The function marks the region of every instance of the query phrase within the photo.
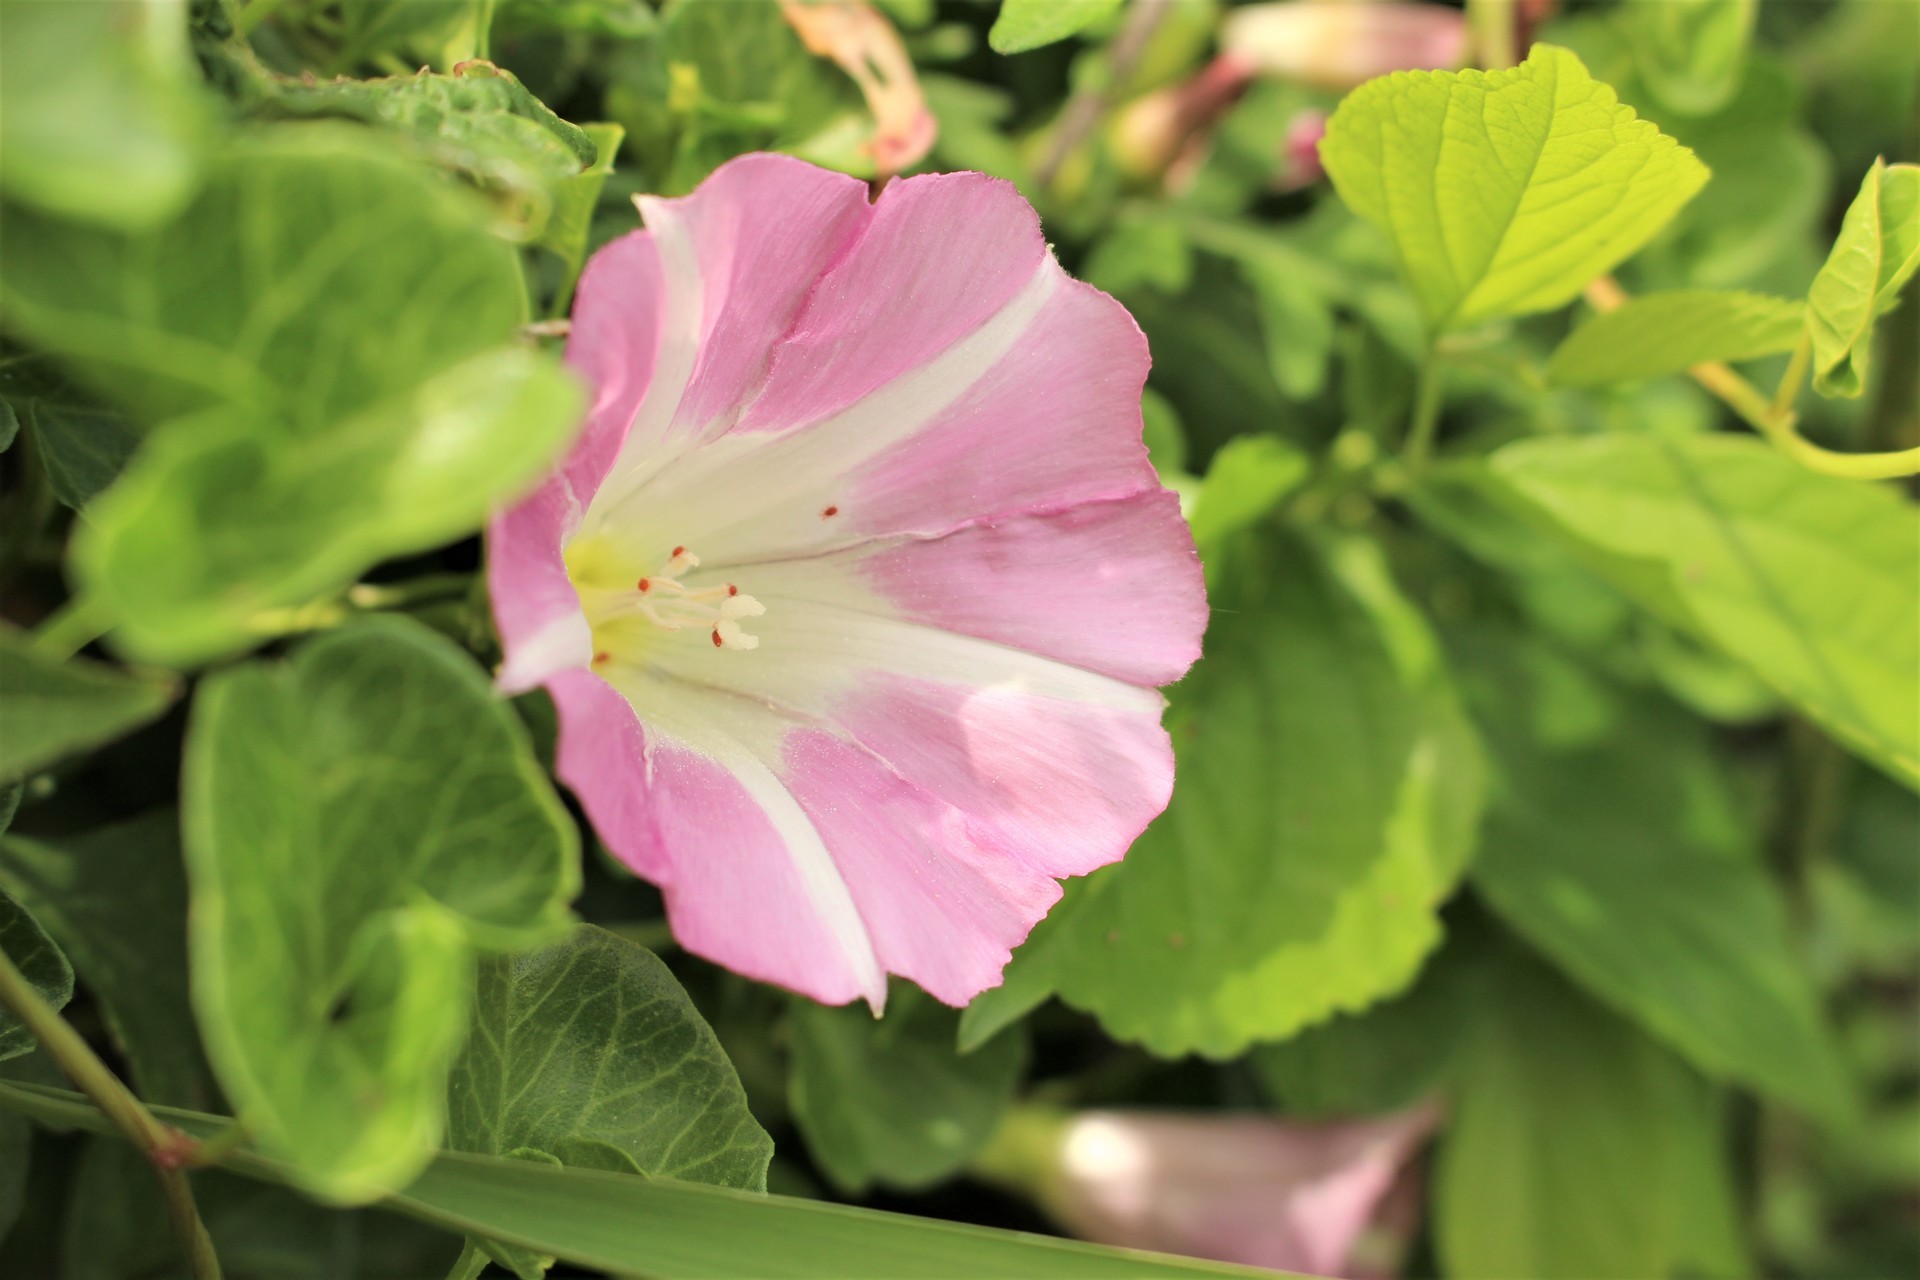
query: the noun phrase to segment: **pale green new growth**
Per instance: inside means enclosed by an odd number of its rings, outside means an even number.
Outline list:
[[[1119,8],[1122,0],[1002,0],[1001,10],[988,36],[990,48],[1001,54],[1014,54],[1041,47],[1069,37],[1109,16]]]
[[[1355,212],[1387,233],[1431,329],[1438,332],[1493,318],[1551,309],[1569,302],[1583,286],[1643,246],[1708,179],[1707,169],[1686,149],[1619,102],[1613,90],[1592,78],[1578,58],[1564,49],[1541,45],[1519,66],[1501,72],[1400,72],[1365,84],[1349,96],[1331,118],[1320,153],[1337,190]]]
[[[303,1190],[330,1201],[365,1200],[405,1184],[428,1163],[444,1129],[446,1069],[468,1033],[475,950],[535,946],[561,931],[578,880],[576,831],[533,756],[522,727],[466,653],[416,622],[381,617],[310,642],[289,663],[252,663],[208,677],[198,694],[183,770],[183,826],[191,892],[190,971],[195,1009],[220,1083],[261,1150],[285,1161]]]
[[[1704,290],[1684,290],[1644,295],[1586,321],[1555,350],[1548,367],[1549,378],[1559,385],[1585,387],[1679,373],[1701,363],[1739,361],[1790,351],[1798,341],[1804,328],[1806,309],[1800,302],[1743,292]]]
[[[1834,247],[1810,289],[1807,328],[1813,351],[1813,387],[1825,396],[1855,397],[1862,392],[1871,356],[1871,342],[1876,319],[1897,304],[1901,288],[1920,266],[1920,166],[1909,164],[1888,165],[1876,159],[1845,216]]]

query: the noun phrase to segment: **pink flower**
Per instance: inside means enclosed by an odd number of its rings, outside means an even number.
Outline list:
[[[1395,1222],[1390,1195],[1437,1119],[1431,1106],[1388,1116],[1317,1124],[1281,1121],[1260,1116],[1138,1111],[1085,1112],[1056,1118],[1016,1110],[976,1172],[1037,1197],[1050,1215],[1073,1234],[1092,1241],[1320,1275],[1388,1275],[1409,1225]]]
[[[501,689],[548,688],[560,717],[557,769],[615,856],[663,889],[674,934],[689,951],[834,1004],[863,996],[878,1010],[891,972],[956,1005],[997,982],[1011,951],[1059,896],[1057,880],[1116,861],[1169,798],[1173,766],[1156,686],[1178,679],[1197,655],[1206,611],[1198,561],[1175,497],[1159,485],[1142,445],[1139,397],[1148,362],[1145,340],[1122,306],[1061,272],[1030,208],[1010,185],[970,173],[913,177],[869,202],[864,183],[783,156],[749,155],[724,165],[688,198],[639,200],[647,226],[597,253],[582,278],[567,357],[596,395],[575,450],[537,492],[491,525],[489,577],[505,651]]]

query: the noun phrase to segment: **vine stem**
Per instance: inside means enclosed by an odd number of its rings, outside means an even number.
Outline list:
[[[1417,475],[1423,471],[1430,455],[1437,430],[1444,390],[1444,370],[1442,361],[1433,345],[1429,344],[1420,364],[1411,421],[1403,449],[1403,462],[1408,475]]]
[[[158,1121],[95,1054],[80,1035],[38,993],[4,952],[0,952],[0,1004],[16,1014],[64,1073],[147,1156],[160,1183],[169,1222],[186,1257],[194,1280],[220,1280],[221,1270],[210,1239],[199,1216],[185,1168],[192,1161],[197,1145],[189,1136]]]
[[[477,1245],[471,1237],[466,1237],[462,1251],[449,1272],[446,1280],[475,1280],[485,1271],[491,1260],[489,1256]]]
[[[84,596],[76,596],[63,605],[34,632],[31,642],[33,648],[45,656],[62,660],[72,657],[102,635],[108,628],[110,620],[106,612]]]
[[[1805,439],[1797,431],[1797,416],[1792,410],[1811,359],[1811,347],[1804,337],[1793,356],[1776,396],[1771,400],[1724,362],[1711,362],[1695,366],[1688,371],[1695,381],[1711,392],[1778,449],[1809,470],[1838,477],[1869,480],[1890,479],[1920,474],[1920,447],[1884,453],[1846,453],[1830,450]],[[1629,296],[1612,278],[1603,276],[1591,283],[1584,292],[1588,302],[1601,312],[1614,310],[1628,302]]]
[[[1111,45],[1106,77],[1076,91],[1062,111],[1059,126],[1031,173],[1036,188],[1049,188],[1068,157],[1098,125],[1114,94],[1122,86],[1146,51],[1154,33],[1170,8],[1172,0],[1134,0]]]

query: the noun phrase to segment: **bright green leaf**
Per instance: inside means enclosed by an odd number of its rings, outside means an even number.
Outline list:
[[[148,226],[173,214],[191,195],[198,175],[200,142],[211,115],[188,44],[186,0],[94,0],[87,4],[8,0],[0,6],[0,142],[0,189],[10,198],[63,217],[122,228]]]
[[[380,559],[453,540],[477,527],[496,503],[537,475],[570,435],[580,397],[576,384],[554,363],[533,351],[508,349],[479,356],[322,434],[274,441],[240,411],[218,411],[177,420],[156,432],[117,486],[95,503],[75,542],[76,566],[92,597],[124,620],[115,643],[152,660],[186,664],[238,648],[279,627],[271,613],[341,586]]]
[[[1914,583],[1920,580],[1920,515],[1891,487],[1813,474],[1759,440],[1718,434],[1677,440],[1613,434],[1602,438],[1523,441],[1495,453],[1491,469],[1534,515],[1585,553],[1589,562],[1635,599],[1724,651],[1846,743],[1911,785],[1920,785],[1920,612],[1914,609]]]
[[[1004,55],[1023,52],[1063,40],[1107,18],[1119,9],[1122,0],[1002,0],[1000,12],[988,34],[988,43],[993,50]]]
[[[1480,1004],[1450,1101],[1448,1126],[1435,1173],[1435,1225],[1440,1259],[1448,1274],[1556,1280],[1667,1276],[1674,1261],[1687,1140],[1703,1132],[1690,1113],[1706,1103],[1682,1064],[1629,1025],[1596,1006],[1531,959],[1518,953],[1500,957],[1496,986]]]
[[[1496,72],[1401,72],[1369,82],[1348,96],[1330,120],[1320,154],[1341,196],[1355,212],[1387,233],[1433,331],[1444,331],[1492,318],[1560,307],[1652,237],[1707,180],[1707,172],[1691,153],[1618,101],[1613,89],[1592,79],[1578,58],[1566,50],[1542,44],[1518,67]]]
[[[85,659],[55,660],[35,650],[28,636],[0,626],[0,779],[14,780],[73,753],[111,741],[159,716],[174,699],[175,687],[171,681],[131,675]]]
[[[64,1006],[73,995],[73,970],[64,955],[28,910],[4,892],[0,892],[0,950],[45,1002],[56,1009]],[[30,1030],[13,1013],[0,1008],[0,1062],[33,1051],[37,1042]]]
[[[1592,746],[1559,750],[1527,725],[1541,699],[1513,645],[1486,648],[1475,665],[1476,710],[1504,782],[1488,812],[1472,882],[1510,926],[1599,997],[1676,1049],[1702,1071],[1769,1094],[1823,1117],[1846,1117],[1849,1084],[1791,930],[1786,905],[1734,814],[1735,802],[1697,723],[1650,700],[1618,701],[1614,723]]]
[[[1858,397],[1866,382],[1875,320],[1898,303],[1901,288],[1920,266],[1920,164],[1887,165],[1876,159],[1845,216],[1835,245],[1809,290],[1808,330],[1813,346],[1813,385],[1822,395]]]
[[[1310,461],[1300,449],[1277,436],[1249,435],[1235,438],[1214,455],[1189,515],[1195,538],[1204,555],[1266,516],[1305,482],[1311,469]]]
[[[1678,373],[1700,363],[1742,361],[1793,350],[1804,329],[1806,310],[1802,303],[1752,293],[1687,290],[1644,295],[1586,321],[1555,350],[1548,367],[1549,378],[1563,386],[1592,386]]]
[[[382,1205],[454,1232],[487,1232],[537,1253],[551,1254],[592,1269],[662,1280],[709,1280],[716,1276],[752,1276],[775,1280],[1104,1280],[1171,1280],[1205,1276],[1269,1280],[1283,1273],[882,1212],[827,1202],[443,1151],[419,1178]],[[111,1124],[79,1096],[59,1088],[6,1085],[5,1104],[50,1123],[115,1134]],[[230,1158],[227,1167],[251,1177],[290,1182],[290,1168],[245,1149]],[[229,1123],[218,1116],[160,1107],[159,1115],[194,1136],[207,1137]]]
[[[113,1038],[132,1067],[133,1079],[142,1100],[204,1106],[213,1100],[187,993],[186,892],[176,813],[169,809],[72,837],[56,839],[13,836],[0,842],[0,884],[29,908],[67,952],[98,1004]]]
[[[815,1161],[844,1192],[860,1195],[876,1183],[907,1190],[923,1189],[954,1175],[989,1140],[1020,1078],[1027,1058],[1025,1038],[1015,1035],[998,1036],[978,1051],[962,1055],[955,1049],[959,1014],[905,984],[895,983],[883,1018],[875,1019],[863,1006],[827,1007],[796,998],[789,1007],[792,1054],[789,1094],[794,1118]]]
[[[1253,1041],[1282,1038],[1335,1012],[1357,1010],[1406,986],[1441,936],[1436,907],[1451,891],[1470,851],[1482,788],[1478,749],[1451,693],[1433,638],[1412,605],[1399,596],[1371,544],[1341,541],[1315,553],[1249,534],[1218,555],[1207,657],[1175,691],[1169,722],[1180,767],[1173,803],[1120,864],[1080,881],[1016,954],[1004,988],[984,993],[969,1012],[968,1043],[980,1043],[1003,1019],[1001,1001],[1031,1007],[1047,989],[1098,1015],[1108,1033],[1165,1054],[1236,1055]]]
[[[207,678],[197,696],[183,773],[183,821],[192,905],[189,935],[193,1000],[215,1071],[261,1148],[287,1160],[308,1192],[333,1201],[365,1199],[405,1182],[426,1164],[443,1131],[447,1071],[468,1031],[474,948],[507,949],[542,943],[560,930],[578,879],[576,831],[532,756],[523,728],[468,656],[415,622],[379,617],[307,643],[287,663],[241,665]]]
[[[1623,15],[1633,49],[1635,70],[1662,101],[1689,115],[1704,115],[1726,106],[1740,84],[1760,0],[1631,0]]]

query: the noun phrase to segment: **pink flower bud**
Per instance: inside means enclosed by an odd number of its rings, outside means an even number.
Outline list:
[[[926,105],[911,61],[897,32],[879,12],[861,0],[780,0],[783,15],[812,54],[831,59],[857,83],[875,120],[875,133],[868,148],[881,175],[897,174],[925,157],[937,138],[937,121]]]
[[[1434,4],[1394,3],[1383,0],[1289,0],[1283,3],[1257,4],[1232,11],[1223,25],[1222,46],[1226,55],[1243,59],[1263,73],[1295,80],[1329,90],[1347,90],[1378,76],[1402,69],[1439,69],[1459,66],[1466,54],[1467,30],[1461,10]]]

